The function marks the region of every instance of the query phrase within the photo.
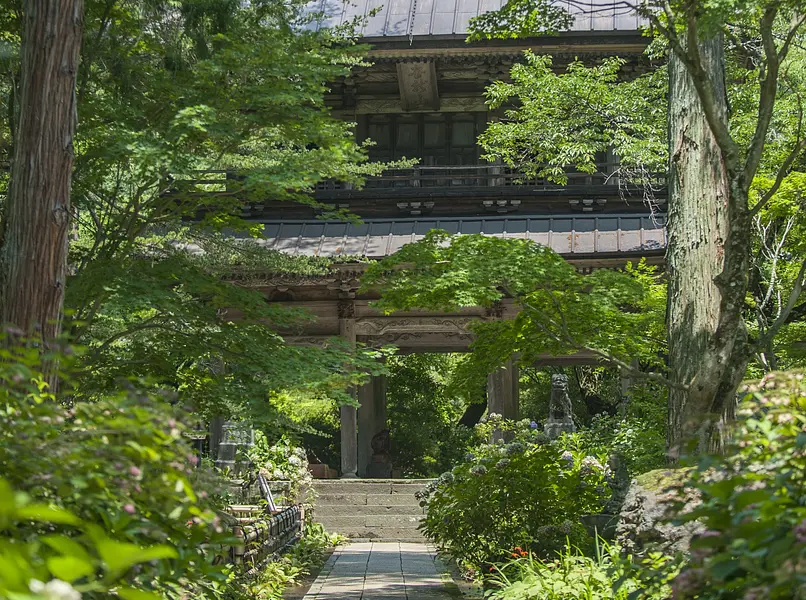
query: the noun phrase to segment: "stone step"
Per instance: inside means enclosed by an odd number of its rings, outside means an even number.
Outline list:
[[[358,528],[407,528],[416,529],[419,525],[423,515],[372,515],[350,516],[324,516],[317,514],[316,520],[322,524],[326,529],[340,533],[343,530]]]
[[[404,528],[354,528],[354,529],[339,531],[340,534],[355,542],[362,541],[392,541],[422,543],[427,541],[425,537],[416,529]]]
[[[425,488],[432,480],[378,480],[356,479],[352,480],[316,480],[313,485],[316,495],[314,502],[314,518],[324,526],[326,530],[343,535],[352,539],[398,541],[425,541],[418,527],[424,516],[415,493]]]
[[[316,507],[329,506],[341,506],[345,505],[350,506],[377,505],[388,506],[414,506],[419,507],[419,500],[412,494],[342,494],[320,493],[315,500]]]
[[[347,495],[358,494],[413,494],[425,488],[432,480],[378,480],[357,479],[353,480],[315,480],[313,486],[316,491],[321,494],[343,494]]]
[[[412,515],[419,516],[423,516],[423,509],[417,505],[410,506],[392,505],[376,505],[372,504],[358,505],[336,505],[320,504],[316,509],[315,515],[322,518],[330,516],[350,516],[377,515],[400,516]]]
[[[330,493],[317,493],[314,500],[314,503],[317,509],[323,506],[336,505],[367,505],[367,494],[352,494]],[[391,498],[391,495],[382,495],[386,498]]]

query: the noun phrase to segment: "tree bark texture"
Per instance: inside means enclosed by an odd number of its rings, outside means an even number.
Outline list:
[[[668,244],[666,260],[669,277],[667,322],[671,379],[677,384],[690,386],[689,390],[671,388],[669,393],[668,440],[673,457],[680,453],[683,440],[711,435],[714,401],[727,365],[718,363],[719,344],[715,338],[720,322],[723,297],[717,281],[725,266],[726,245],[731,227],[729,209],[731,190],[729,175],[720,150],[707,121],[692,77],[681,59],[672,51],[669,62],[669,139],[670,147]],[[709,74],[718,104],[719,118],[727,120],[723,42],[720,36],[699,42],[699,49],[705,71]]]
[[[0,265],[2,315],[3,323],[15,325],[27,333],[49,340],[60,334],[67,264],[71,179],[73,164],[73,141],[76,125],[76,104],[75,89],[82,35],[83,0],[26,0],[24,7],[24,27],[19,95],[19,111],[8,197],[4,213]]]

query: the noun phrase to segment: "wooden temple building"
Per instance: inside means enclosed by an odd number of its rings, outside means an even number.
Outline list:
[[[504,115],[487,109],[482,92],[493,80],[506,79],[513,63],[522,60],[524,50],[551,54],[558,70],[577,58],[591,62],[614,54],[627,60],[626,71],[647,69],[643,53],[648,39],[641,35],[639,18],[600,0],[591,0],[591,10],[579,12],[571,31],[532,39],[465,42],[469,18],[500,7],[501,0],[353,0],[352,4],[326,0],[315,0],[313,8],[325,14],[324,26],[343,23],[355,16],[369,15],[362,31],[373,64],[334,84],[328,101],[335,114],[357,124],[358,139],[372,138],[371,159],[419,158],[413,168],[388,171],[359,190],[333,181],[320,184],[315,199],[361,216],[363,224],[322,220],[311,206],[269,200],[247,207],[248,218],[265,225],[265,245],[296,256],[383,258],[435,228],[461,234],[478,233],[494,236],[530,239],[553,248],[579,269],[616,268],[642,257],[660,264],[666,247],[663,186],[656,194],[657,205],[650,210],[640,190],[632,190],[618,179],[612,155],[604,155],[596,174],[569,173],[568,185],[560,186],[544,180],[527,180],[504,165],[485,162],[475,141],[487,123]],[[363,268],[359,260],[339,263],[329,276],[301,278],[276,276],[255,283],[271,301],[306,309],[318,317],[303,330],[285,332],[292,343],[315,344],[335,335],[369,346],[395,345],[403,352],[466,352],[473,338],[466,326],[474,320],[510,317],[517,310],[505,300],[497,310],[469,309],[452,314],[420,312],[384,316],[369,306],[374,297],[357,293]],[[370,441],[386,427],[384,378],[377,377],[356,391],[361,408],[341,408],[341,476],[349,477],[372,475]],[[517,367],[511,363],[488,377],[488,410],[517,417]],[[556,364],[593,362],[589,356],[545,357]]]

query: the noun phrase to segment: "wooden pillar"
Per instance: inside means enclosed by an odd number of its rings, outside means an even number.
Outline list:
[[[517,421],[520,417],[519,396],[520,391],[519,382],[519,367],[511,361],[509,361],[509,366],[511,381],[511,388],[510,401],[509,405],[505,407],[504,417]]]
[[[358,467],[357,434],[357,411],[355,406],[344,406],[340,407],[341,455],[341,478],[356,478]],[[351,301],[341,301],[339,305],[339,324],[340,334],[354,349],[356,341],[356,335],[354,305]],[[357,391],[353,388],[350,393],[355,397]]]
[[[358,392],[358,399],[360,406],[358,410],[358,476],[367,478],[367,467],[371,460],[373,452],[371,445],[372,438],[386,428],[386,380],[384,375],[370,377],[370,381],[359,387]]]
[[[488,401],[488,414],[495,413],[502,415],[505,419],[517,420],[519,416],[519,378],[518,369],[511,359],[494,372],[488,375],[487,391]],[[494,432],[493,440],[503,437],[500,432]]]
[[[374,378],[372,376],[369,380],[358,388],[358,397],[359,407],[357,415],[357,463],[358,467],[357,472],[359,477],[366,477],[367,465],[372,455],[371,446],[371,438],[375,434],[374,429]]]

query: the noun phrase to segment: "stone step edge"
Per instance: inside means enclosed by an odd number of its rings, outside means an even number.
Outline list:
[[[353,482],[357,483],[400,484],[406,484],[427,485],[433,482],[435,479],[384,479],[362,478],[347,478],[345,479],[317,479],[313,481],[313,485],[332,485],[341,483],[345,483],[349,484]]]
[[[331,506],[372,506],[393,507],[397,506],[404,507],[420,507],[420,500],[413,498],[394,498],[393,500],[391,496],[384,498],[366,498],[345,499],[334,497],[321,497],[316,499],[313,503],[314,509]]]
[[[402,537],[378,538],[360,538],[356,537],[354,538],[348,538],[348,544],[355,543],[371,543],[369,542],[380,543],[398,542],[407,543],[415,543],[420,544],[427,543],[427,538],[423,537],[416,537],[406,538]]]

